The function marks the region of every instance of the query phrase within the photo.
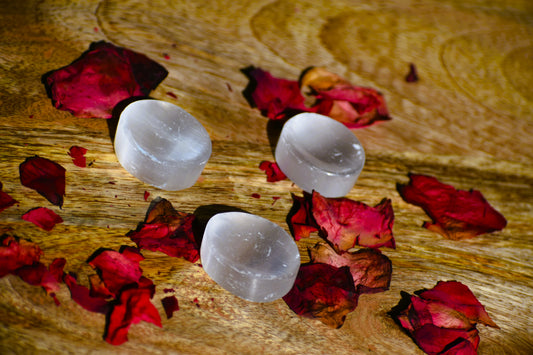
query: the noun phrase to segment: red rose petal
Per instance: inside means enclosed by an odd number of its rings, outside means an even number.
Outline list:
[[[26,159],[19,167],[21,184],[25,186],[34,189],[43,196],[50,202],[55,205],[62,207],[63,202],[63,198],[65,194],[65,169],[58,164],[48,159],[37,156],[34,156]]]
[[[145,221],[139,224],[137,230],[131,231],[126,234],[139,248],[154,251],[160,251],[170,256],[177,257],[182,257],[191,262],[196,262],[199,258],[199,248],[192,230],[192,226],[195,216],[184,212],[176,211],[168,200],[159,198],[155,202],[149,209]]]
[[[270,182],[275,182],[283,180],[287,178],[285,174],[283,173],[279,167],[276,162],[266,161],[262,161],[259,166],[259,168],[265,172],[267,176],[267,181]]]
[[[287,217],[289,228],[296,241],[300,240],[302,238],[308,238],[312,232],[318,231],[318,227],[312,216],[311,207],[311,195],[304,192],[304,196],[301,197],[291,194],[293,201],[293,205]]]
[[[409,184],[398,187],[403,199],[407,202],[422,207],[434,223],[425,222],[424,227],[439,233],[448,239],[457,240],[471,238],[477,235],[500,230],[506,226],[507,222],[505,218],[487,202],[481,193],[476,190],[467,191],[463,190],[456,190],[453,186],[441,183],[435,178],[430,176],[411,174]]]
[[[17,269],[14,273],[27,283],[36,286],[42,286],[50,296],[54,298],[55,303],[59,306],[59,302],[55,296],[55,292],[59,290],[60,286],[59,285],[62,280],[63,270],[66,260],[62,258],[58,258],[53,261],[48,268],[42,262],[36,262],[31,265],[27,265]]]
[[[355,309],[357,305],[358,295],[355,289],[353,280],[349,268],[345,267],[338,268],[327,264],[307,264],[301,266],[293,288],[282,298],[294,312],[305,317],[317,318],[325,324],[334,328],[338,328],[342,326],[345,320],[347,314]]]
[[[322,243],[318,243],[313,247],[309,249],[311,262],[316,263],[325,263],[337,267],[348,266],[352,275],[356,289],[360,293],[371,293],[382,292],[388,290],[390,285],[392,273],[392,264],[391,260],[377,249],[368,248],[362,249],[352,253],[347,252],[338,255],[328,244]]]
[[[172,317],[174,312],[179,310],[179,306],[177,298],[174,296],[166,296],[168,297],[164,297],[161,301],[165,311],[168,320]]]
[[[147,96],[168,74],[165,68],[142,54],[101,41],[90,44],[90,48],[79,58],[69,65],[45,75],[44,82],[50,94],[55,107],[59,109],[68,111],[79,117],[90,117],[111,118],[113,109],[119,102],[134,96]]]
[[[102,279],[110,293],[116,296],[123,287],[133,284],[138,284],[142,274],[142,270],[139,265],[139,262],[145,258],[135,249],[130,247],[127,247],[118,252],[111,250],[104,250],[100,252],[89,261],[89,264],[94,268],[98,270]]]
[[[273,120],[283,119],[287,118],[296,113],[310,111],[304,104],[305,99],[301,93],[298,82],[274,77],[269,73],[259,68],[254,68],[248,72],[250,77],[257,84],[251,96],[256,107],[261,110],[262,114]]]
[[[153,286],[149,282],[145,285],[126,289],[121,292],[118,301],[114,306],[109,316],[108,322],[106,326],[106,333],[104,337],[107,342],[113,345],[119,345],[128,340],[127,335],[131,325],[138,323],[142,320],[146,322],[152,323],[159,327],[162,327],[161,320],[158,310],[151,302],[154,290]]]
[[[346,251],[356,245],[370,247],[386,247],[395,248],[395,243],[392,231],[394,220],[394,213],[389,199],[384,199],[374,207],[346,198],[326,198],[314,191],[312,195],[312,213],[315,221],[320,228],[320,233],[334,246],[337,251]]]
[[[144,196],[143,196],[145,201],[147,201],[150,195],[151,194],[147,191],[144,192]]]
[[[109,302],[101,297],[92,297],[88,288],[82,285],[79,285],[75,277],[69,274],[65,274],[63,279],[70,291],[72,299],[82,307],[87,310],[93,312],[105,314],[109,311]]]
[[[87,149],[82,147],[76,146],[72,146],[69,150],[69,156],[71,156],[73,160],[74,165],[75,165],[82,168],[86,167],[86,159],[85,155],[87,151]]]
[[[2,191],[2,187],[3,187],[2,183],[0,181],[0,212],[12,206],[18,202],[14,199],[8,194]]]
[[[467,286],[455,281],[440,282],[433,289],[414,292],[419,296],[402,293],[402,300],[390,313],[409,334],[418,345],[428,354],[476,354],[479,343],[479,336],[476,327],[478,322],[492,327],[499,328],[490,318],[483,307],[472,293]]]
[[[39,207],[30,210],[23,215],[22,219],[26,221],[31,222],[37,226],[47,231],[51,231],[57,223],[63,223],[63,219],[52,210],[45,207]]]
[[[43,253],[37,244],[10,235],[4,234],[0,236],[0,278],[15,271],[20,268],[27,265],[32,265],[37,262],[39,262],[40,257]]]

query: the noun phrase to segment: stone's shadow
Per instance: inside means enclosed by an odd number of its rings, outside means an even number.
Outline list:
[[[269,140],[269,144],[271,149],[272,155],[275,156],[275,152],[276,148],[281,132],[282,129],[284,125],[287,120],[285,119],[283,120],[269,120],[267,124],[267,136]]]
[[[247,101],[252,108],[256,107],[255,103],[252,97],[252,94],[255,90],[257,86],[257,82],[254,77],[250,74],[254,69],[256,69],[253,65],[246,67],[239,70],[250,80],[248,84],[242,92],[241,92],[243,96]]]
[[[210,218],[219,213],[228,212],[239,212],[250,213],[238,207],[220,204],[211,204],[209,205],[204,205],[197,208],[193,213],[196,217],[193,223],[193,233],[198,246],[201,246],[201,244],[206,226]]]
[[[124,109],[130,104],[136,101],[146,99],[154,99],[146,96],[134,96],[123,100],[116,104],[112,111],[112,117],[107,120],[107,124],[111,142],[114,146],[114,140],[120,116]]]

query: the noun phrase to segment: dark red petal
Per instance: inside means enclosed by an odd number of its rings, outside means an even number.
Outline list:
[[[65,194],[65,169],[58,164],[48,159],[37,156],[34,156],[26,159],[19,167],[21,184],[35,190],[43,196],[54,205],[61,207],[63,203],[63,198]]]
[[[325,263],[337,267],[348,266],[352,275],[356,289],[360,293],[371,293],[382,292],[388,290],[390,285],[392,273],[392,264],[391,260],[377,249],[368,248],[362,249],[352,253],[348,252],[339,254],[327,244],[323,243],[318,243],[313,247],[309,249],[311,262],[316,263]]]
[[[304,195],[301,197],[291,194],[293,201],[293,205],[287,217],[287,221],[290,230],[293,236],[297,241],[303,238],[308,238],[312,232],[316,232],[319,228],[313,218],[311,210],[311,195],[304,192]]]
[[[356,245],[376,248],[379,247],[388,247],[395,248],[395,243],[392,231],[394,220],[394,213],[392,208],[390,199],[384,199],[374,207],[346,198],[325,198],[317,192],[313,190],[312,199],[312,209],[313,217],[320,229],[320,233],[331,243],[338,252],[346,251],[352,248]]]
[[[332,327],[337,328],[343,325],[347,314],[355,309],[357,305],[358,295],[355,289],[353,280],[348,267],[343,267],[339,268],[326,264],[320,264],[307,264],[301,266],[293,288],[282,298],[294,312],[305,317],[317,318],[325,324]]]
[[[482,194],[476,190],[467,191],[463,190],[456,190],[453,186],[441,183],[434,177],[422,175],[410,174],[410,183],[399,187],[399,191],[403,199],[407,202],[422,207],[434,223],[425,223],[425,227],[441,234],[447,238],[455,240],[471,238],[477,235],[491,232],[503,229],[507,223],[506,219],[486,201]]]
[[[39,207],[30,210],[23,215],[22,219],[26,221],[31,222],[37,226],[47,231],[52,230],[56,224],[63,222],[63,219],[52,210],[45,207]]]
[[[13,272],[23,280],[28,283],[35,286],[42,286],[50,296],[52,296],[57,304],[60,304],[55,297],[55,293],[59,290],[60,286],[59,285],[62,280],[63,269],[66,262],[62,257],[54,260],[48,269],[42,262],[36,262],[31,265],[27,265],[19,268]]]
[[[429,324],[427,324],[413,332],[412,336],[418,346],[428,354],[432,355],[449,354],[454,354],[473,355],[477,354],[477,346],[479,343],[479,337],[478,332],[475,328],[469,331],[463,330],[442,328]]]
[[[10,195],[2,191],[1,192],[3,184],[0,181],[0,212],[12,206],[18,202],[19,201],[14,200]]]
[[[0,236],[0,278],[15,271],[20,268],[27,265],[32,265],[39,261],[40,257],[43,253],[37,244],[9,235],[5,234]]]
[[[156,307],[151,302],[151,298],[153,294],[153,289],[140,286],[138,287],[125,289],[121,293],[118,301],[114,306],[109,316],[108,322],[106,326],[106,333],[104,337],[107,342],[113,345],[119,345],[128,340],[127,336],[130,326],[140,322],[141,320],[152,323],[159,327],[162,327],[161,319]]]
[[[69,156],[71,156],[73,160],[74,165],[75,165],[82,168],[86,167],[86,159],[85,155],[87,151],[87,149],[82,147],[76,146],[72,146],[69,150]]]
[[[406,75],[405,80],[407,82],[417,82],[419,79],[417,73],[416,66],[412,63],[410,63],[409,68],[409,73]]]
[[[254,68],[247,73],[256,85],[254,90],[250,95],[256,107],[267,117],[274,120],[287,118],[296,113],[310,111],[304,104],[305,99],[301,93],[298,81],[291,81],[274,77],[269,73],[259,68]]]
[[[192,227],[195,216],[184,212],[176,211],[168,200],[159,198],[151,206],[148,211],[147,216],[144,222],[139,224],[137,230],[128,232],[127,235],[139,248],[154,251],[160,251],[170,256],[177,257],[182,257],[191,262],[196,262],[199,258],[199,248],[193,233]]]
[[[144,196],[143,196],[145,201],[147,201],[150,195],[151,194],[147,191],[144,192]]]
[[[111,250],[104,250],[100,252],[89,261],[89,264],[93,267],[98,270],[101,277],[107,288],[115,297],[124,286],[138,283],[142,275],[142,270],[139,265],[139,261],[143,260],[143,256],[131,248],[124,248],[121,253]]]
[[[259,166],[259,168],[265,172],[267,176],[267,181],[270,182],[275,182],[283,180],[287,178],[285,174],[283,173],[279,167],[276,162],[266,161],[262,161]]]
[[[70,291],[72,299],[82,307],[87,310],[93,312],[105,314],[109,311],[109,302],[101,297],[92,297],[88,288],[82,285],[79,285],[75,277],[69,274],[65,274],[63,279]]]
[[[113,109],[119,102],[134,96],[147,96],[169,73],[160,65],[142,54],[101,41],[90,44],[90,48],[79,58],[69,65],[45,75],[44,82],[56,108],[68,111],[79,117],[92,117],[111,118]]]
[[[179,306],[177,298],[174,296],[166,296],[168,297],[164,297],[161,301],[165,311],[168,320],[172,317],[174,312],[179,310]]]

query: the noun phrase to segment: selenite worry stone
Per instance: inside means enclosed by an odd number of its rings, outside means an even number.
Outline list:
[[[194,185],[204,168],[212,152],[212,145],[208,133],[198,120],[181,108],[173,104],[164,101],[145,99],[130,103],[121,113],[115,136],[114,146],[116,155],[120,163],[127,171],[140,180],[153,186],[166,190],[181,190]]]
[[[300,266],[300,255],[294,240],[279,226],[264,218],[252,214],[241,212],[225,212],[214,215],[208,222],[203,237],[200,253],[203,268],[212,279],[225,289],[237,296],[253,302],[269,302],[280,298],[289,292],[293,285]]]
[[[283,127],[275,151],[276,162],[285,175],[298,186],[310,194],[314,190],[326,197],[341,197],[346,195],[354,185],[363,168],[365,161],[365,152],[359,141],[352,131],[340,122],[323,115],[312,113],[301,113],[288,120]]]

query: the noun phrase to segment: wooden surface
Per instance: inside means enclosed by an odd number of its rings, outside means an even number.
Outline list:
[[[288,229],[284,220],[291,205],[290,192],[300,192],[288,181],[267,183],[257,164],[274,158],[267,134],[267,119],[248,105],[241,92],[249,82],[240,70],[254,64],[277,76],[296,80],[304,68],[320,64],[357,84],[376,88],[384,94],[393,120],[355,131],[367,151],[368,163],[348,197],[372,204],[391,197],[396,217],[394,228],[397,250],[383,250],[392,260],[394,271],[389,292],[361,296],[359,305],[340,330],[329,329],[317,320],[299,318],[281,301],[265,304],[249,303],[231,295],[209,279],[200,266],[148,251],[141,266],[158,287],[153,301],[163,316],[163,329],[142,322],[131,327],[128,342],[118,348],[103,342],[104,316],[85,311],[72,301],[64,284],[58,295],[62,305],[57,307],[41,288],[33,287],[10,275],[0,279],[0,353],[166,353],[415,354],[422,352],[386,313],[400,300],[400,290],[410,292],[435,285],[437,281],[455,279],[469,286],[501,329],[480,326],[480,354],[533,354],[532,317],[533,167],[533,4],[530,0],[426,1],[223,1],[52,1],[1,1],[0,7],[0,181],[19,204],[0,213],[0,227],[12,227],[16,235],[36,241],[45,252],[45,263],[56,257],[67,257],[66,270],[76,272],[82,281],[94,271],[84,262],[96,248],[134,245],[124,234],[142,220],[149,204],[143,198],[144,191],[169,199],[177,209],[203,217],[230,206],[263,216]],[[141,183],[123,170],[115,158],[106,120],[80,119],[53,107],[40,80],[42,74],[70,63],[96,40],[105,40],[146,54],[166,67],[170,74],[151,96],[178,104],[202,121],[213,141],[213,154],[198,184],[180,192],[161,191]],[[430,174],[461,189],[477,188],[509,220],[505,230],[466,241],[450,241],[420,227],[428,218],[420,208],[402,202],[395,184],[408,182],[407,172]],[[27,157],[37,154],[55,161],[67,168],[67,191],[62,211],[19,183],[18,166]],[[48,233],[19,218],[25,211],[38,206],[53,208],[66,221]],[[164,288],[175,288],[181,309],[166,321],[160,302]],[[71,145],[85,146],[90,167],[84,169],[74,166],[67,152]],[[403,81],[410,61],[417,65],[421,81],[413,85]],[[315,239],[298,242],[302,254]]]

